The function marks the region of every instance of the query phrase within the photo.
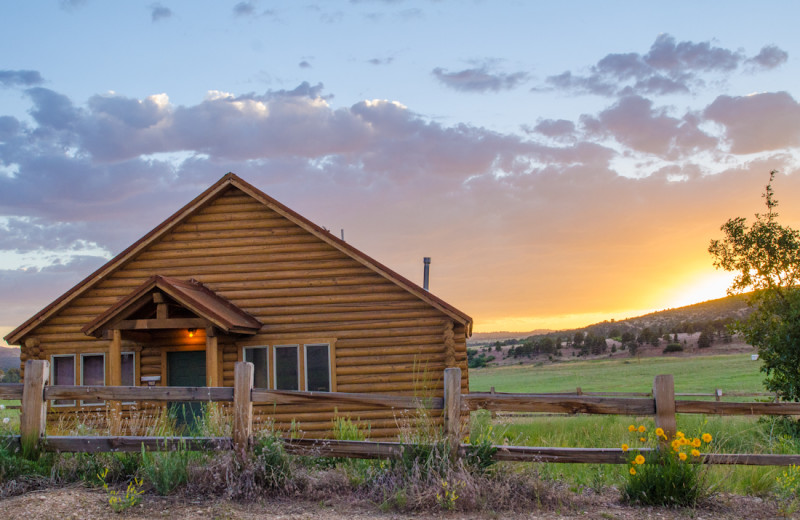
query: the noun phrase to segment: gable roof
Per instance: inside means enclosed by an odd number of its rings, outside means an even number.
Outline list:
[[[261,322],[232,303],[218,295],[198,281],[193,279],[186,282],[156,274],[81,329],[88,335],[101,336],[104,327],[127,317],[148,302],[152,301],[151,296],[154,291],[162,291],[183,307],[227,333],[235,333],[256,334],[261,328]]]
[[[23,337],[91,288],[114,272],[150,245],[169,232],[186,219],[209,204],[232,186],[237,188],[308,232],[437,309],[464,326],[468,337],[472,334],[472,318],[344,241],[279,202],[243,180],[233,173],[228,173],[197,197],[116,256],[3,338],[10,344],[17,344]]]

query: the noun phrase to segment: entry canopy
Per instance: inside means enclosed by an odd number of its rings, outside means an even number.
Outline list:
[[[196,280],[183,281],[158,275],[155,275],[81,329],[89,336],[102,337],[108,330],[134,330],[143,331],[165,329],[203,329],[212,326],[225,333],[250,335],[255,334],[261,329],[262,325],[257,319],[214,292]]]

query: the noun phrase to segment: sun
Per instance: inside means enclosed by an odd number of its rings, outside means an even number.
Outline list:
[[[670,291],[671,294],[665,298],[665,308],[676,308],[690,305],[727,296],[727,290],[731,285],[735,275],[732,273],[715,271],[713,272],[699,274],[690,279],[690,281],[674,290]]]

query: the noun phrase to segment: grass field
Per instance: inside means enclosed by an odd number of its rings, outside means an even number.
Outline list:
[[[522,365],[473,369],[469,370],[470,390],[474,392],[488,391],[494,385],[496,392],[527,393],[574,392],[577,387],[588,392],[647,392],[651,390],[654,377],[660,374],[673,374],[675,382],[675,392],[680,393],[702,392],[711,393],[717,388],[726,391],[751,392],[763,392],[763,375],[759,371],[760,363],[752,361],[748,353],[712,356],[600,360],[567,362],[543,365]]]
[[[654,358],[566,362],[547,365],[521,365],[470,370],[470,391],[488,391],[493,385],[498,392],[543,393],[575,391],[576,387],[588,392],[647,392],[651,390],[654,376],[660,374],[673,374],[677,393],[710,393],[717,388],[727,391],[763,393],[763,374],[759,372],[760,363],[751,361],[749,353],[700,357]],[[493,436],[497,442],[534,446],[595,447],[617,448],[624,442],[630,442],[627,426],[632,423],[643,424],[650,430],[654,425],[652,417],[600,416],[576,416],[506,417],[493,420]],[[678,415],[678,427],[691,436],[707,431],[714,436],[713,451],[732,453],[797,453],[800,447],[796,441],[771,429],[768,423],[760,423],[756,417],[724,417],[693,415]],[[775,489],[775,479],[784,469],[772,467],[717,466],[709,468],[708,477],[713,490],[761,495]],[[619,486],[625,479],[625,467],[612,465],[540,464],[540,473],[543,477],[570,482],[575,487]],[[490,419],[487,412],[477,412],[472,417],[473,434],[487,427]]]

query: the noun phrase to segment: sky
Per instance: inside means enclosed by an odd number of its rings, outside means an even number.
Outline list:
[[[772,170],[780,171],[773,183],[783,224],[800,227],[800,40],[796,32],[800,4],[792,2],[584,2],[355,0],[338,2],[165,0],[159,1],[33,0],[0,2],[0,336],[5,335],[230,171],[297,211],[408,278],[421,284],[424,255],[432,257],[430,290],[473,317],[475,332],[571,328],[722,297],[731,277],[715,270],[706,248],[727,219],[763,211],[761,195]]]

